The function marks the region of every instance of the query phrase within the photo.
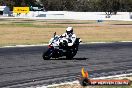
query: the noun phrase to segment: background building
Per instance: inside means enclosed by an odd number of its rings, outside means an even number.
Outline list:
[[[11,13],[9,7],[7,6],[0,6],[0,15],[6,16],[10,16]]]

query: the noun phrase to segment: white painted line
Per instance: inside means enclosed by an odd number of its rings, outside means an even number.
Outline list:
[[[116,43],[114,42],[88,42],[93,44],[102,43]]]
[[[47,46],[49,44],[38,44],[34,45],[18,45],[10,46],[6,46],[0,47],[0,48],[4,48],[15,47],[26,47],[39,46]],[[117,43],[115,42],[89,42],[87,43],[79,43],[82,44],[98,44],[101,43],[99,44],[103,43],[101,44],[105,43],[107,44],[108,43]],[[121,42],[125,43],[126,42],[127,43],[128,42],[132,43],[132,41],[118,41]]]
[[[18,45],[10,46],[6,46],[0,47],[0,48],[4,48],[17,47],[27,47],[40,46],[47,46],[49,44],[38,44],[34,45]]]
[[[71,82],[67,82],[58,84],[48,85],[49,86],[36,87],[37,88],[44,88],[55,87],[69,84],[78,84],[80,82],[76,80],[76,81]],[[124,74],[111,76],[102,77],[92,78],[90,79],[102,79],[115,78],[124,77],[128,76],[132,76],[132,73],[128,73],[130,74]]]
[[[120,41],[123,42],[132,42],[132,41]]]
[[[88,42],[88,44],[91,43],[95,44],[100,43],[117,43],[115,42]],[[125,43],[126,42],[127,43],[128,42],[132,43],[132,41],[119,41],[119,43],[123,43],[121,42]],[[86,44],[87,44],[87,43],[86,42]]]
[[[51,87],[55,87],[68,84],[74,84],[74,83],[78,84],[80,82],[78,81],[75,81],[71,82],[67,82],[58,84],[48,85],[48,86],[36,87],[37,88],[46,88]]]
[[[115,78],[128,76],[132,76],[132,73],[128,73],[130,74],[124,74],[111,76],[104,77],[92,78],[93,79],[102,79]]]

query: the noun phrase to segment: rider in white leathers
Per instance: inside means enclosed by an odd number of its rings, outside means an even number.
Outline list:
[[[65,32],[62,36],[67,39],[68,43],[68,46],[72,46],[74,43],[76,39],[76,36],[73,32],[73,27],[68,27],[66,30],[66,34]]]

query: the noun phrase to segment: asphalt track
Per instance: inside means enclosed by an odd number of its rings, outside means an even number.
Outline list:
[[[42,57],[42,53],[48,48],[45,46],[25,47],[5,48],[0,48],[0,88],[4,87],[17,88],[22,88],[30,86],[42,85],[46,85],[54,83],[58,83],[67,81],[71,81],[76,80],[81,73],[81,68],[84,67],[86,71],[87,70],[88,70],[90,77],[96,77],[113,75],[120,74],[128,73],[132,73],[132,43],[111,43],[107,44],[84,44],[79,47],[79,50],[77,54],[73,60],[65,60],[65,58],[60,58],[56,60],[55,59],[49,60],[43,60]]]

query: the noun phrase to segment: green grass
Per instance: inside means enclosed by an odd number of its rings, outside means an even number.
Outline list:
[[[15,23],[4,24],[0,24],[1,27],[6,27],[4,26],[13,27],[28,27],[41,28],[65,28],[65,26],[57,25],[48,25],[50,24],[44,25],[37,25],[30,23],[26,22],[28,23],[21,22],[23,23],[19,23],[15,22]]]
[[[53,22],[49,24],[94,24],[96,22],[55,22],[53,23]]]

